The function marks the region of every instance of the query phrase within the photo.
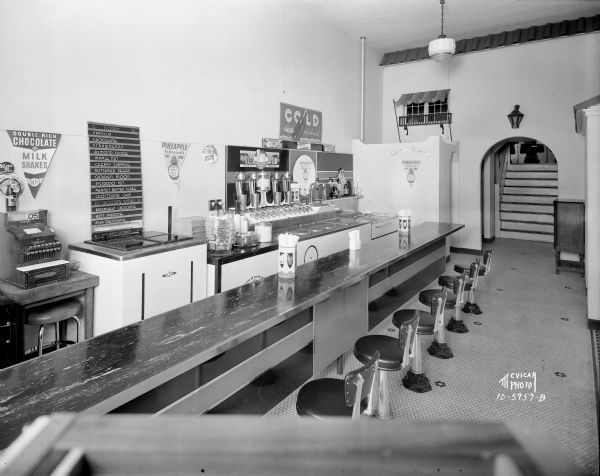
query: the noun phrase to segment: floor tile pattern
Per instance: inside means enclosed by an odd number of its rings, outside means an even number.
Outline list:
[[[577,272],[562,271],[555,275],[552,244],[498,238],[489,246],[494,250],[491,273],[479,280],[476,299],[483,311],[482,315],[462,314],[470,332],[464,334],[446,333],[446,339],[454,354],[454,358],[444,360],[431,357],[425,350],[431,342],[431,336],[422,336],[425,373],[432,384],[432,391],[424,394],[413,393],[402,386],[403,371],[391,376],[392,412],[395,418],[410,420],[511,421],[541,424],[569,454],[585,474],[598,475],[598,422],[594,372],[594,357],[587,323],[585,283]],[[295,407],[296,391],[267,414],[284,417],[297,417]],[[536,392],[503,388],[501,380],[507,375],[514,384],[533,382],[533,371],[535,375]],[[392,335],[396,332],[389,314],[371,333]],[[446,269],[452,274],[454,263],[470,263],[474,256],[454,254]],[[344,371],[357,368],[359,364],[350,350],[344,355]],[[414,295],[402,308],[425,309]],[[320,376],[336,377],[336,369],[333,363]],[[511,377],[510,373],[524,373],[531,377]],[[434,281],[429,287],[438,287]]]

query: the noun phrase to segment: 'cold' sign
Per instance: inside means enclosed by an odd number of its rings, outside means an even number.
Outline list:
[[[322,142],[322,112],[313,110],[280,102],[280,139],[287,140],[315,142]]]

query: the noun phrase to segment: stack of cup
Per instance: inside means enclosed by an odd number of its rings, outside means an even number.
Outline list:
[[[399,221],[399,230],[400,234],[407,234],[410,232],[412,211],[408,209],[403,209],[398,211]]]
[[[349,250],[359,250],[361,247],[360,231],[358,230],[353,230],[349,232]]]
[[[278,236],[279,248],[279,275],[283,277],[294,277],[297,264],[297,250],[296,246],[299,238],[297,235],[289,234],[285,233]]]

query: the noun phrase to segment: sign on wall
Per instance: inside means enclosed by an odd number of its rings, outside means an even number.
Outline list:
[[[302,107],[292,105],[284,103],[280,103],[280,139],[296,141],[317,142],[322,143],[322,112]]]
[[[162,142],[162,147],[165,160],[169,177],[175,186],[179,188],[181,168],[185,160],[186,155],[190,144],[170,142]]]
[[[408,183],[412,186],[416,179],[415,173],[418,169],[420,165],[421,161],[419,160],[402,160],[402,164],[404,168],[407,172],[407,176],[406,178]]]
[[[22,149],[21,162],[23,173],[33,197],[36,198],[37,194],[46,174],[61,138],[61,134],[45,132],[24,131],[16,130],[8,130],[7,132],[14,147]]]
[[[142,228],[142,191],[141,158],[139,127],[134,127],[88,122],[88,131],[90,158],[92,233],[116,229],[131,228]]]

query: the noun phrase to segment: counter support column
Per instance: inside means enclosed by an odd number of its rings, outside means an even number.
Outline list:
[[[585,151],[586,191],[586,213],[585,245],[586,249],[585,260],[587,286],[588,318],[600,324],[600,295],[597,291],[600,287],[600,159],[600,104],[584,110],[585,118]]]

